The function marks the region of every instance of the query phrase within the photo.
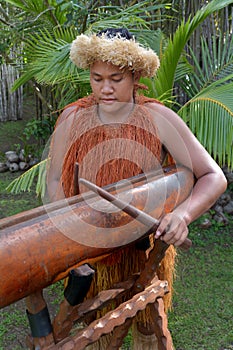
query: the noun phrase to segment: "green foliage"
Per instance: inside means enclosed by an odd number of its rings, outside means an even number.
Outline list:
[[[189,127],[208,151],[218,162],[222,166],[227,163],[229,167],[233,167],[233,151],[232,147],[233,133],[233,82],[225,85],[217,84],[213,84],[207,88],[202,90],[201,92],[192,99],[178,112],[183,119],[188,122]]]
[[[233,166],[233,151],[232,147],[233,133],[233,76],[232,72],[233,64],[233,37],[229,38],[228,36],[224,37],[221,35],[218,37],[212,37],[213,47],[210,52],[206,39],[202,39],[201,51],[202,63],[198,62],[192,50],[190,52],[190,57],[193,64],[193,68],[184,78],[179,81],[180,85],[189,96],[189,100],[178,112],[193,132],[204,146],[213,156],[217,160],[220,165],[228,164],[229,168]]]
[[[29,62],[25,65],[25,69],[19,79],[17,79],[13,87],[12,91],[14,91],[22,85],[26,84],[30,79],[36,79],[37,83],[49,85],[53,86],[56,95],[58,95],[58,108],[60,108],[77,98],[77,91],[82,91],[86,85],[85,91],[90,91],[89,82],[89,73],[78,69],[69,59],[70,45],[73,39],[76,35],[76,29],[67,28],[54,30],[52,33],[46,30],[37,33],[30,37],[26,42],[25,51]]]
[[[67,19],[66,14],[62,5],[59,1],[51,0],[44,1],[36,0],[6,0],[6,2],[23,11],[18,15],[19,19],[25,18],[26,15],[28,18],[28,22],[24,24],[24,28],[31,28],[32,24],[37,25],[49,25],[50,27],[64,24]]]
[[[213,39],[215,48],[213,54],[209,53],[207,44],[203,39],[202,46],[203,67],[198,66],[198,62],[194,55],[190,58],[194,61],[190,63],[184,51],[190,37],[196,28],[212,13],[219,10],[233,2],[232,0],[213,0],[197,11],[193,18],[189,18],[186,22],[182,21],[173,36],[169,40],[159,30],[151,32],[149,19],[153,17],[150,14],[167,7],[165,3],[153,4],[147,0],[129,7],[106,6],[84,9],[83,2],[73,5],[76,12],[64,26],[39,28],[31,35],[27,35],[25,50],[25,71],[15,84],[14,90],[32,78],[41,84],[51,85],[60,97],[59,108],[78,98],[79,94],[86,95],[90,90],[88,73],[80,70],[69,61],[70,44],[74,37],[85,29],[87,31],[97,31],[110,26],[126,26],[135,34],[142,43],[150,46],[157,51],[161,59],[161,65],[155,79],[142,79],[149,87],[149,96],[156,97],[172,108],[177,110],[176,98],[173,89],[176,82],[189,94],[190,99],[178,112],[183,119],[187,122],[194,133],[221,166],[227,163],[229,167],[233,167],[232,137],[233,133],[232,122],[233,104],[232,91],[232,46],[223,45],[228,42],[225,37]],[[70,10],[70,2],[64,1],[57,1],[57,5],[66,15]],[[78,26],[73,26],[74,17],[80,13],[85,15],[85,25],[78,22]],[[29,0],[25,2],[18,0],[16,2],[28,5],[21,5],[30,7]],[[158,11],[158,18],[155,14],[154,20],[161,19],[161,11]],[[54,10],[57,6],[53,2]]]
[[[163,101],[165,95],[168,100],[172,100],[172,96],[175,78],[176,71],[179,63],[182,58],[184,48],[193,32],[205,19],[208,16],[215,11],[218,11],[224,7],[232,3],[232,0],[219,1],[217,0],[213,0],[203,7],[194,15],[193,19],[189,18],[186,22],[182,21],[171,39],[169,40],[165,50],[162,54],[161,61],[161,65],[156,77],[154,81],[155,87],[157,94],[157,98],[163,97]]]
[[[151,24],[161,20],[161,14],[159,10],[164,9],[166,5],[169,9],[171,6],[160,1],[152,5],[150,1],[144,1],[138,2],[130,6],[114,6],[108,5],[104,6],[100,6],[95,14],[91,15],[92,20],[87,28],[87,32],[96,32],[107,27],[117,28],[115,27],[128,27],[132,32],[137,34],[141,31],[138,30],[150,29],[149,28]],[[153,21],[151,15],[153,12]]]
[[[52,132],[54,127],[55,121],[48,117],[44,117],[42,120],[34,119],[31,120],[27,123],[23,132],[23,136],[24,135],[26,140],[30,140],[31,137],[33,137],[37,140],[41,140],[45,141],[48,139]]]
[[[13,150],[19,155],[21,150],[23,149],[23,151],[24,157],[27,162],[30,161],[30,158],[36,156],[37,150],[35,145],[28,143],[24,137],[19,137],[19,140],[22,142],[13,145]]]
[[[65,42],[64,40],[56,37],[56,33],[62,33],[55,30],[54,35],[45,30],[33,35],[26,42],[25,52],[27,53],[27,58],[30,62],[26,64],[26,68],[25,72],[14,85],[13,90],[24,84],[28,81],[34,78],[38,83],[54,85],[54,84],[63,83],[65,79],[67,81],[69,77],[75,75],[75,69],[69,60],[70,43]],[[61,73],[58,75],[58,70]],[[70,30],[66,31],[70,33]]]
[[[37,177],[37,184],[35,190],[35,191],[37,195],[42,197],[45,195],[46,189],[46,168],[48,159],[46,159],[32,167],[10,183],[7,187],[6,190],[13,194],[17,194],[21,192],[22,191],[30,191],[34,183],[35,178]]]
[[[175,83],[182,87],[188,95],[190,99],[187,103],[178,110],[178,114],[182,117],[199,140],[219,164],[222,166],[226,163],[229,167],[233,167],[233,146],[232,142],[233,136],[233,77],[232,70],[233,62],[232,37],[226,36],[213,36],[213,52],[211,52],[205,39],[202,39],[201,53],[202,61],[200,64],[192,51],[191,56],[193,64],[189,63],[184,53],[184,48],[195,29],[199,26],[202,21],[214,11],[219,10],[225,6],[229,5],[233,1],[217,1],[215,0],[210,2],[198,11],[193,18],[189,18],[187,22],[182,22],[167,45],[161,57],[161,65],[158,71],[156,78],[149,82],[149,96],[155,97],[162,101],[171,108],[177,109],[173,88]]]
[[[18,177],[18,173],[13,173],[8,172],[0,174],[0,218],[2,218],[16,214],[30,209],[37,206],[41,205],[40,199],[36,197],[35,192],[35,183],[33,184],[31,192],[23,193],[16,194],[12,194],[6,191],[6,187],[17,177]]]

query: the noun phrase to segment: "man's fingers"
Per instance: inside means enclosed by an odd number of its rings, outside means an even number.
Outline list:
[[[177,231],[171,236],[169,238],[169,235],[167,234],[163,237],[164,241],[168,244],[172,244],[176,246],[180,246],[184,241],[187,238],[188,234],[188,230],[186,226],[185,230],[183,227],[179,227]]]
[[[175,246],[179,246],[183,243],[186,238],[188,234],[188,228],[183,218],[177,215],[170,213],[163,217],[155,233],[155,239],[159,238],[164,241],[168,244],[172,244]]]
[[[171,224],[171,221],[169,215],[167,215],[160,223],[159,227],[157,229],[155,234],[155,238],[157,239],[163,235],[169,232]]]

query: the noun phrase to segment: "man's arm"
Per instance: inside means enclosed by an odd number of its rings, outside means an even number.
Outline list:
[[[184,241],[188,234],[188,230],[187,226],[209,209],[226,189],[227,185],[226,179],[221,169],[195,137],[187,126],[179,116],[171,110],[163,106],[152,104],[151,113],[157,126],[160,139],[162,143],[171,154],[177,163],[185,166],[191,169],[196,177],[196,182],[192,192],[189,198],[172,212],[162,218],[156,233],[156,238],[165,233],[163,239],[168,243],[178,246]]]
[[[47,176],[47,184],[48,194],[51,201],[54,201],[65,198],[64,192],[62,186],[61,180],[63,164],[69,145],[69,138],[74,117],[75,113],[74,111],[75,107],[71,107],[64,110],[60,116],[57,122],[56,127],[51,139],[50,152],[50,159],[48,171]]]

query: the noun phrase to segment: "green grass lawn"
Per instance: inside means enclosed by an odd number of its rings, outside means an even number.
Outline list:
[[[177,268],[177,277],[175,283],[175,292],[173,302],[174,303],[173,310],[169,315],[169,326],[177,350],[214,350],[233,349],[233,275],[232,271],[233,261],[233,221],[226,227],[218,227],[217,225],[208,230],[199,230],[197,226],[193,224],[191,228],[190,237],[194,243],[189,253],[180,253]]]

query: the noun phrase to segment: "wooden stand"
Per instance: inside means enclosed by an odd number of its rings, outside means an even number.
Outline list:
[[[148,304],[154,320],[153,330],[158,340],[158,350],[172,350],[172,339],[167,324],[167,317],[164,311],[163,301],[162,297],[168,292],[167,282],[159,280],[155,272],[159,263],[162,259],[168,246],[163,241],[159,241],[160,247],[160,254],[155,253],[155,248],[151,251],[147,260],[141,273],[133,276],[124,282],[120,282],[111,289],[100,292],[95,298],[86,300],[81,304],[72,307],[65,299],[60,305],[59,311],[53,322],[53,332],[45,337],[37,338],[31,338],[27,342],[30,349],[45,350],[69,350],[74,349],[83,350],[87,346],[96,342],[103,335],[110,333],[112,334],[107,350],[119,349],[138,311],[144,310]],[[131,297],[115,309],[109,312],[100,319],[95,320],[82,329],[81,325],[86,324],[96,311],[101,309],[110,303],[127,293]],[[29,312],[36,313],[45,306],[45,302],[42,293],[36,293],[26,298]],[[75,324],[76,328],[78,322],[81,327],[77,329],[75,334],[71,336],[69,334]]]

